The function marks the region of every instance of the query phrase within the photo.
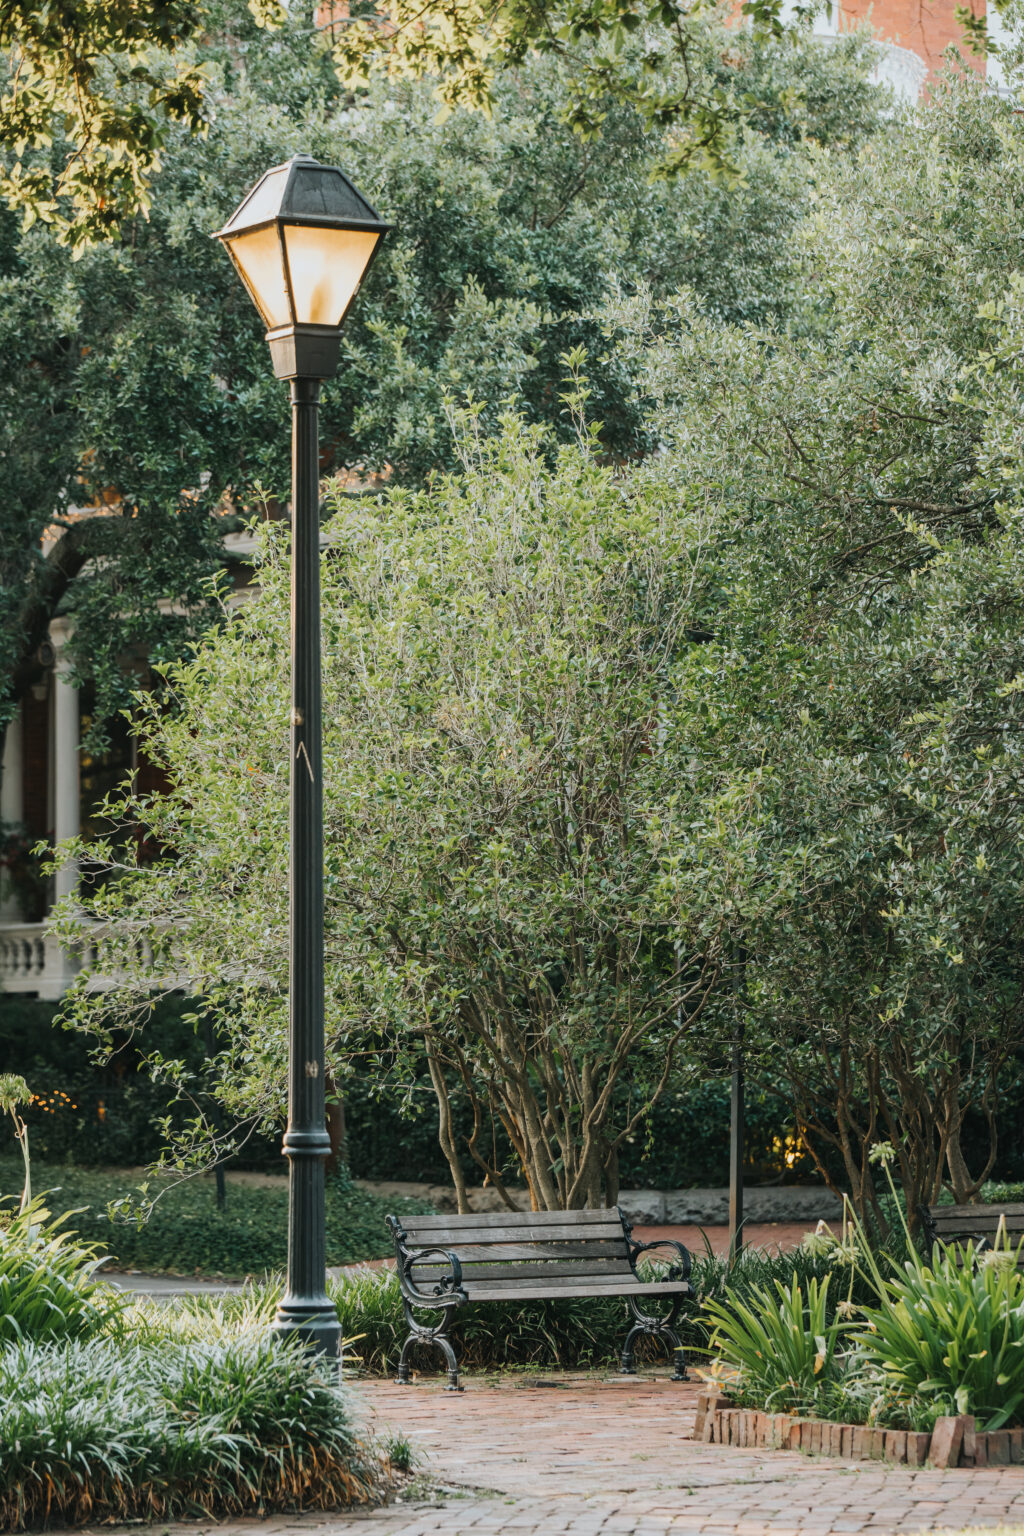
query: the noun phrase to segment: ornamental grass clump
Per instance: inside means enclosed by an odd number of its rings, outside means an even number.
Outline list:
[[[141,1519],[212,1518],[368,1504],[381,1498],[388,1484],[389,1460],[353,1424],[348,1398],[331,1377],[330,1368],[267,1334],[253,1332],[228,1342],[142,1345],[100,1339],[57,1346],[21,1345],[0,1350],[0,1531]]]
[[[83,1244],[63,1228],[64,1216],[52,1221],[39,1200],[35,1200],[0,1229],[0,1344],[86,1339],[100,1333],[116,1333],[125,1302],[111,1286],[96,1278],[96,1269],[105,1260],[102,1250],[91,1244]]]
[[[836,1385],[843,1367],[842,1345],[850,1325],[829,1306],[830,1279],[808,1278],[805,1289],[794,1272],[789,1288],[776,1279],[774,1296],[762,1286],[752,1285],[746,1301],[726,1288],[725,1300],[705,1302],[705,1311],[712,1327],[711,1347],[725,1371],[734,1373],[735,1395],[772,1411],[813,1409],[826,1390]]]
[[[887,1143],[872,1149],[872,1161],[882,1167],[889,1185],[889,1201],[904,1226],[900,1254],[877,1251],[870,1243],[864,1226],[847,1204],[842,1241],[823,1231],[806,1241],[808,1256],[844,1269],[845,1300],[829,1307],[829,1280],[793,1277],[788,1290],[776,1281],[776,1296],[755,1284],[745,1296],[726,1283],[720,1297],[705,1300],[705,1315],[713,1329],[711,1343],[719,1358],[712,1373],[738,1400],[767,1409],[812,1412],[824,1418],[910,1429],[929,1429],[941,1414],[974,1414],[979,1430],[993,1430],[1024,1421],[1024,1274],[1021,1248],[1011,1249],[1003,1234],[992,1250],[936,1244],[928,1259],[916,1247],[891,1175],[892,1148]]]
[[[591,1367],[609,1364],[617,1359],[630,1322],[622,1298],[604,1298],[534,1301],[511,1308],[498,1304],[476,1304],[458,1309],[452,1331],[463,1370],[497,1370],[526,1366]],[[351,1341],[351,1357],[346,1350],[346,1360],[358,1358],[367,1374],[389,1374],[395,1370],[408,1329],[403,1317],[401,1295],[394,1271],[366,1268],[330,1284],[330,1294],[338,1310],[343,1336]],[[439,1352],[425,1348],[413,1354],[413,1368],[432,1375],[439,1368]],[[667,1359],[662,1348],[655,1346],[651,1357],[661,1364]]]
[[[879,1304],[862,1308],[864,1323],[857,1331],[857,1346],[866,1363],[878,1369],[889,1386],[898,1393],[935,1402],[939,1412],[973,1413],[981,1430],[995,1430],[1024,1418],[1024,1273],[1021,1268],[1022,1248],[1011,1249],[1003,1228],[992,1250],[976,1249],[974,1244],[935,1247],[926,1261],[908,1239],[908,1258],[893,1274],[883,1275],[876,1259],[865,1246],[866,1262],[879,1294]],[[883,1166],[894,1198],[895,1192],[891,1173],[892,1149],[885,1143],[873,1149],[872,1158]]]
[[[981,1430],[996,1430],[1021,1419],[1024,1406],[1024,1280],[1015,1253],[1005,1248],[977,1253],[969,1242],[959,1255],[938,1251],[930,1264],[908,1261],[904,1274],[885,1280],[885,1301],[877,1307],[865,1309],[866,1330],[860,1334],[859,1345],[866,1359],[877,1366],[896,1389],[914,1396],[932,1396],[949,1412],[974,1413]]]

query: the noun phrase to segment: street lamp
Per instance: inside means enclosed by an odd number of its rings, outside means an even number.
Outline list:
[[[340,1353],[340,1327],[327,1293],[324,1171],[330,1143],[325,1124],[321,643],[320,635],[318,402],[321,381],[337,373],[342,323],[363,277],[388,227],[341,171],[301,154],[264,175],[215,238],[222,240],[265,322],[275,376],[290,380],[292,408],[292,484],[289,1049],[289,1111],[282,1151],[289,1161],[288,1281],[273,1324],[280,1334],[297,1335],[310,1347],[332,1357]]]

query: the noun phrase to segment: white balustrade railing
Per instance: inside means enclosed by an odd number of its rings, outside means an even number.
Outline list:
[[[0,922],[0,993],[36,995],[41,998],[56,999],[62,996],[80,970],[86,970],[85,984],[89,990],[106,990],[114,984],[115,976],[97,971],[100,958],[100,928],[95,941],[86,940],[77,951],[69,953],[49,931],[46,922],[32,924]],[[153,966],[157,957],[152,939],[148,934],[141,934],[134,942],[134,959],[144,967]],[[159,978],[160,985],[167,986],[166,974]]]
[[[0,991],[16,994],[33,994],[41,998],[54,999],[61,997],[79,968],[76,958],[67,952],[50,933],[45,923],[0,923]]]

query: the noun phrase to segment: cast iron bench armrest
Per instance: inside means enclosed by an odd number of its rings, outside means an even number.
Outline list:
[[[410,1299],[417,1303],[430,1306],[458,1304],[465,1302],[467,1298],[462,1284],[463,1276],[461,1261],[455,1252],[440,1248],[418,1249],[411,1254],[403,1246],[400,1279],[403,1288]],[[421,1290],[412,1277],[416,1265],[433,1256],[443,1258],[449,1264],[449,1273],[439,1277],[432,1292],[428,1293]]]
[[[637,1261],[642,1254],[658,1248],[673,1248],[682,1262],[678,1265],[672,1265],[669,1270],[668,1278],[672,1280],[689,1280],[692,1267],[692,1260],[689,1250],[679,1242],[668,1239],[656,1240],[646,1243],[640,1243],[629,1237],[630,1261],[635,1272]]]
[[[468,1300],[463,1287],[463,1274],[461,1261],[457,1253],[440,1247],[423,1248],[417,1245],[412,1251],[406,1245],[407,1233],[397,1219],[389,1215],[386,1219],[395,1241],[396,1264],[400,1288],[407,1300],[414,1304],[430,1308],[458,1306]],[[413,1278],[415,1266],[431,1256],[443,1259],[448,1265],[449,1273],[439,1277],[432,1291],[422,1291]]]

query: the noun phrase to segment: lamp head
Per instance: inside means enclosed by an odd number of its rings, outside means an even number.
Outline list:
[[[279,378],[327,378],[336,373],[342,323],[381,240],[390,228],[339,169],[321,164],[309,155],[298,155],[264,175],[215,237],[223,242],[266,325],[275,373]]]

